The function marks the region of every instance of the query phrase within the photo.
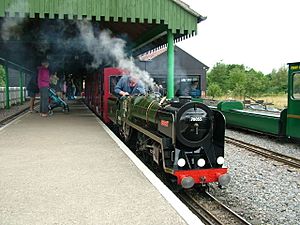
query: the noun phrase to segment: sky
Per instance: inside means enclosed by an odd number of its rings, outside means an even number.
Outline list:
[[[211,68],[218,62],[222,62],[226,64],[243,64],[248,67],[267,74],[272,72],[272,69],[278,69],[288,63],[300,61],[300,15],[299,17],[300,4],[300,0],[199,0],[181,0],[186,3],[194,10],[201,15],[208,18],[198,24],[198,28],[197,35],[181,42],[177,43],[178,46]]]

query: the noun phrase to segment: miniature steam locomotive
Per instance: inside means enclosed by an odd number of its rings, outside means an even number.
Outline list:
[[[212,110],[202,103],[191,101],[191,97],[187,96],[180,97],[179,99],[169,101],[165,98],[154,94],[150,94],[145,96],[134,96],[119,98],[113,96],[113,85],[116,81],[122,75],[122,71],[114,68],[106,68],[86,82],[86,103],[102,118],[105,123],[117,126],[120,134],[125,143],[129,144],[137,153],[146,157],[163,169],[165,174],[178,185],[184,188],[190,188],[196,185],[206,186],[210,182],[218,182],[220,186],[224,186],[228,184],[230,180],[230,176],[224,166],[224,144],[225,122],[224,117],[218,110]],[[96,94],[93,90],[93,85],[99,85]]]

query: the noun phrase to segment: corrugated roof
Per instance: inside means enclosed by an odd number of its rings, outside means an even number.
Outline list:
[[[53,19],[57,16],[60,20],[66,17],[69,19],[77,18],[75,19],[81,19],[85,17],[90,21],[93,17],[97,21],[102,21],[127,22],[129,18],[131,22],[142,23],[158,24],[162,23],[168,25],[168,29],[172,29],[173,33],[179,32],[181,34],[193,34],[197,29],[197,23],[199,20],[200,15],[189,7],[189,6],[180,0],[114,0],[66,0],[62,1],[54,0],[29,0],[25,1],[7,0],[0,0],[0,17],[8,16],[13,17],[17,16],[24,17],[27,13],[31,19],[37,16],[40,18],[50,17],[48,18]]]
[[[158,56],[162,54],[168,50],[166,49],[168,48],[164,47],[163,48],[156,50],[148,52],[144,54],[139,55],[138,58],[141,61],[149,61]]]
[[[152,60],[166,52],[167,52],[167,47],[165,47],[158,49],[149,51],[143,54],[142,54],[137,57],[140,61],[148,61]],[[179,47],[175,45],[175,51],[179,51],[184,52],[184,53],[189,55],[191,58],[195,59],[195,60],[200,62],[200,61],[193,56],[188,53]],[[207,70],[210,68],[204,64],[201,61],[201,64],[203,64],[204,68],[202,68]]]
[[[81,20],[85,18],[103,29],[108,29],[112,31],[115,36],[121,35],[126,36],[126,40],[132,55],[135,56],[152,49],[165,45],[167,41],[167,31],[171,30],[174,36],[174,40],[177,41],[196,35],[197,31],[197,23],[204,19],[203,17],[193,10],[186,4],[180,0],[28,0],[24,1],[18,0],[0,0],[0,17],[23,17],[36,18],[28,21],[34,21],[38,26],[45,17],[50,22],[54,22],[62,18],[67,23],[73,20]],[[28,42],[32,39],[26,38]]]
[[[201,15],[192,9],[191,9],[189,5],[180,0],[173,0],[174,2],[182,7],[187,11],[192,14],[198,17],[202,16]]]

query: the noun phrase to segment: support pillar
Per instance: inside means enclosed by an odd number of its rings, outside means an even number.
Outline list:
[[[20,102],[22,105],[24,101],[23,98],[23,73],[21,69],[20,72],[19,80],[20,94]]]
[[[170,99],[174,98],[174,38],[173,34],[171,30],[168,30],[168,35],[167,33],[168,41],[167,49],[168,61],[168,69],[167,86],[167,98]]]
[[[6,109],[9,109],[10,107],[10,102],[9,87],[9,81],[8,66],[6,62],[4,66],[5,68],[5,88],[6,104]]]

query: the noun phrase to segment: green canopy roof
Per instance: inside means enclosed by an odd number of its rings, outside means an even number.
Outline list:
[[[14,35],[10,36],[8,40],[5,40],[0,37],[0,49],[18,49],[18,55],[27,55],[30,50],[37,58],[39,54],[46,54],[38,51],[45,41],[43,37],[46,37],[48,46],[47,54],[57,52],[57,46],[65,47],[64,54],[69,54],[71,57],[78,52],[68,52],[67,50],[72,49],[68,41],[70,37],[78,35],[78,28],[74,25],[74,21],[85,18],[101,30],[111,30],[112,36],[124,39],[127,43],[126,50],[133,57],[150,50],[161,47],[167,44],[167,36],[168,30],[172,31],[175,42],[197,34],[197,23],[206,19],[194,11],[186,4],[179,0],[0,0],[0,25],[5,23],[6,19],[11,24],[16,24],[15,28],[11,30]],[[24,18],[21,22],[18,18]],[[63,29],[57,30],[63,25]],[[60,55],[61,51],[56,54]],[[54,35],[60,32],[59,35]]]
[[[196,33],[197,25],[201,16],[197,13],[189,8],[189,6],[178,0],[21,0],[0,0],[0,17],[8,16],[11,17],[19,16],[21,17],[28,16],[35,19],[38,15],[39,18],[49,17],[51,19],[57,18],[62,19],[66,18],[71,19],[81,19],[85,17],[90,20],[101,21],[128,22],[136,23],[163,24],[167,25],[167,28],[172,30],[172,32],[184,35]]]

